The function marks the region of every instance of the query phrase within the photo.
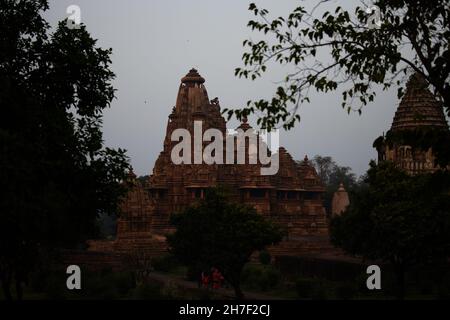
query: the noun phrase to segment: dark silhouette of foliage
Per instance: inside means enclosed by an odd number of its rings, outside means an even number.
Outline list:
[[[0,1],[0,144],[1,148],[0,167],[0,181],[2,192],[0,203],[0,279],[6,297],[11,299],[10,287],[15,281],[18,297],[21,298],[21,286],[30,271],[36,269],[42,252],[70,246],[76,246],[97,233],[97,218],[99,214],[116,212],[119,198],[125,191],[122,183],[128,166],[128,160],[123,149],[114,150],[103,146],[102,131],[102,111],[107,108],[114,97],[114,90],[111,84],[114,75],[110,68],[110,49],[106,50],[96,47],[96,40],[92,39],[84,25],[77,29],[69,29],[63,20],[52,34],[48,24],[42,17],[42,12],[48,9],[47,1],[41,0],[19,1]]]
[[[355,194],[349,207],[345,213],[332,219],[330,229],[332,242],[349,253],[373,260],[380,260],[392,264],[398,281],[398,297],[402,298],[404,294],[404,285],[405,272],[413,266],[426,263],[435,263],[446,259],[450,254],[450,175],[448,171],[438,171],[433,174],[410,176],[398,169],[390,162],[384,162],[378,165],[372,162],[366,178],[367,187],[361,189]]]

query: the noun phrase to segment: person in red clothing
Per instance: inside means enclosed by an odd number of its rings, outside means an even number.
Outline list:
[[[220,272],[217,268],[213,268],[212,271],[212,275],[213,289],[219,289],[222,285],[222,281],[223,283],[224,278]]]
[[[209,287],[210,277],[207,273],[203,272],[202,271],[201,277],[201,281],[202,285],[204,288],[208,288]]]

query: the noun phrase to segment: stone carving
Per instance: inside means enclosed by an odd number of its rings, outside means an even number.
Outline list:
[[[226,123],[218,107],[218,97],[210,101],[204,84],[205,80],[193,68],[181,81],[175,106],[170,116],[162,149],[148,181],[143,185],[137,181],[134,188],[122,206],[122,213],[118,223],[118,241],[132,237],[138,238],[146,235],[161,236],[174,231],[169,222],[172,214],[180,211],[204,197],[206,189],[220,185],[227,186],[231,193],[231,200],[254,206],[259,213],[279,224],[289,233],[289,239],[308,236],[327,236],[328,230],[325,212],[322,202],[323,186],[315,170],[308,161],[307,157],[298,165],[284,148],[279,149],[280,169],[277,174],[270,176],[260,176],[260,164],[229,164],[217,165],[173,164],[170,157],[172,147],[178,142],[171,141],[171,133],[178,128],[188,129],[192,135],[194,121],[202,120],[202,129],[215,128],[226,134]],[[245,118],[239,128],[247,129],[251,128]],[[141,226],[135,226],[138,220]]]

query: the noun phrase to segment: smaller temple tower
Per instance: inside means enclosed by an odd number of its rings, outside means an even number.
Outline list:
[[[449,128],[445,117],[442,104],[435,98],[428,88],[428,84],[421,74],[415,73],[410,78],[406,86],[406,92],[397,109],[390,129],[385,135],[381,136],[374,141],[374,146],[377,150],[378,154],[378,161],[392,161],[398,167],[404,170],[409,174],[416,174],[436,171],[439,167],[436,162],[435,152],[430,148],[419,148],[411,146],[407,141],[431,132],[436,133],[449,134]]]
[[[340,183],[338,190],[334,193],[332,201],[332,216],[341,215],[347,208],[350,203],[348,194],[344,187],[343,183]]]

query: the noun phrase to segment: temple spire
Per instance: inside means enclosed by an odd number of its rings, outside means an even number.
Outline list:
[[[406,92],[399,105],[395,114],[391,128],[391,130],[395,131],[407,129],[414,129],[418,127],[430,127],[446,129],[448,125],[444,115],[442,103],[439,102],[433,95],[428,88],[428,84],[423,75],[416,73],[409,78],[406,87]]]
[[[205,80],[198,72],[195,68],[192,68],[181,80],[182,83],[187,84],[202,84],[206,81]]]

